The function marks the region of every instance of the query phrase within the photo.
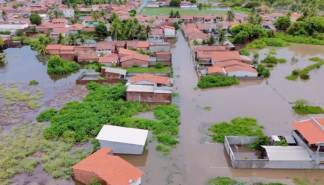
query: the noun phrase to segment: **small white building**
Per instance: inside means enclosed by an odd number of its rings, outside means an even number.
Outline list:
[[[62,11],[65,18],[73,18],[75,14],[74,9],[72,8],[63,8],[59,10]]]
[[[165,26],[164,29],[165,36],[172,36],[176,35],[175,28],[170,26]]]
[[[104,125],[100,131],[96,139],[98,139],[102,148],[104,147],[113,148],[113,153],[126,154],[142,154],[146,141],[148,133],[148,130],[145,130],[133,128],[128,128],[116,126],[108,125]]]

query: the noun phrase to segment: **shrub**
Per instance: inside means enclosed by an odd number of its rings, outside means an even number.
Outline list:
[[[170,152],[170,148],[164,145],[160,144],[159,143],[156,147],[157,152],[158,151],[165,152],[167,153]]]
[[[319,106],[308,106],[300,107],[294,106],[292,107],[294,111],[298,114],[302,115],[311,114],[323,114],[324,112],[323,108]]]
[[[297,75],[298,76],[300,72],[300,69],[296,69],[292,71],[292,75]]]
[[[250,52],[246,49],[242,49],[241,48],[240,53],[245,56],[250,56]]]
[[[80,69],[80,65],[75,62],[71,61],[67,61],[63,59],[56,55],[55,56],[51,56],[48,62],[47,71],[50,74],[56,74],[63,75]]]
[[[262,49],[267,47],[267,46],[266,42],[262,39],[257,39],[247,45],[247,48],[250,49]]]
[[[270,73],[269,69],[265,68],[265,65],[264,67],[261,63],[260,65],[258,65],[257,69],[258,73],[267,78],[268,76],[269,78],[271,74]]]
[[[209,111],[213,108],[209,107],[211,106],[207,106],[202,109]]]
[[[161,62],[157,62],[156,67],[156,68],[160,69],[164,67],[163,63]]]
[[[257,39],[247,45],[247,48],[252,49],[262,49],[268,47],[266,46],[281,47],[289,46],[289,43],[286,41],[279,38],[259,38],[261,39]]]
[[[35,85],[39,84],[39,82],[35,80],[31,80],[29,83],[29,85]]]
[[[11,31],[9,30],[2,30],[1,29],[0,34],[7,35],[11,35]]]
[[[252,8],[259,7],[261,4],[259,2],[253,1],[249,1],[251,2],[246,3],[244,7],[245,8]]]
[[[87,89],[90,90],[95,90],[99,88],[100,88],[100,84],[95,82],[91,82],[87,84]]]
[[[287,34],[277,33],[276,32],[276,37],[281,39],[287,42],[296,43],[306,44],[319,45],[324,45],[324,40],[320,40],[309,36],[301,35],[299,36],[295,35],[295,36]]]
[[[22,36],[24,32],[22,31],[24,30],[19,29],[17,30],[16,31],[16,35],[18,36]]]
[[[266,64],[266,67],[270,67],[271,68],[275,66],[272,64]]]
[[[262,63],[268,63],[275,64],[282,63],[286,63],[286,59],[282,58],[276,58],[276,57],[271,55],[267,55],[267,56],[263,61],[262,59]]]
[[[199,81],[197,86],[200,88],[204,89],[207,88],[215,87],[228,86],[235,85],[239,84],[239,80],[235,77],[227,76],[219,76],[211,75],[207,75],[203,77],[202,77],[200,81]]]
[[[282,140],[278,142],[277,141],[276,146],[289,146],[286,141],[287,140]]]
[[[301,73],[300,78],[306,80],[310,79],[310,75],[308,74],[304,74],[306,73],[302,74]]]
[[[45,121],[49,121],[53,116],[57,115],[58,111],[58,110],[54,108],[51,108],[42,112],[37,117],[37,121],[41,122]]]
[[[226,122],[222,122],[217,124],[213,124],[209,129],[213,134],[212,135],[213,139],[215,142],[224,143],[224,140],[225,136],[263,136],[263,132],[259,125],[257,124],[257,120],[258,119],[245,117],[246,118],[239,117],[237,118],[232,119],[231,123]]]
[[[292,75],[284,77],[288,80],[294,81],[298,79],[298,75]]]

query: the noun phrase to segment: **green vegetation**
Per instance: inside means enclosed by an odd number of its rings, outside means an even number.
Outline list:
[[[37,12],[33,12],[30,16],[29,18],[31,23],[34,24],[38,25],[42,24],[42,19],[38,13]]]
[[[164,152],[166,154],[170,153],[171,150],[170,147],[166,146],[162,144],[158,144],[156,147],[156,150],[159,151]]]
[[[202,109],[209,111],[213,108],[209,107],[211,106],[207,106]]]
[[[91,183],[86,185],[102,185],[102,180],[98,179],[94,179],[90,182]]]
[[[268,47],[266,46],[281,47],[289,46],[289,43],[286,41],[280,38],[263,38],[255,40],[247,45],[247,48],[250,49],[262,49]]]
[[[277,53],[275,49],[270,49],[269,54],[274,55],[278,54]]]
[[[37,109],[41,107],[44,104],[34,101],[40,99],[43,97],[43,92],[41,89],[37,89],[36,92],[29,92],[31,91],[21,92],[19,89],[15,88],[8,88],[4,85],[2,85],[0,89],[0,92],[5,99],[5,105],[9,106],[10,105],[21,104],[25,105],[26,103],[28,107],[32,109]]]
[[[225,14],[228,12],[226,11],[208,10],[198,10],[192,9],[174,8],[144,8],[142,12],[142,14],[147,15],[169,15],[169,13],[172,9],[174,12],[178,11],[182,15],[203,15],[220,14]]]
[[[250,183],[240,182],[238,181],[230,178],[228,177],[218,177],[216,178],[212,178],[208,180],[205,184],[206,185],[247,185]],[[263,185],[285,185],[287,184],[277,183],[272,183],[274,182],[267,183],[255,182],[252,184]],[[248,157],[245,157],[245,159],[248,159]],[[298,184],[301,185],[305,185],[303,184]]]
[[[292,23],[290,27],[287,29],[287,33],[294,36],[310,36],[316,39],[323,40],[324,40],[324,18],[322,17],[310,17],[300,21],[299,21]]]
[[[269,54],[264,58],[265,59],[260,62],[265,63],[276,64],[281,63],[286,63],[287,60],[283,58],[276,58],[276,57]]]
[[[54,108],[50,108],[50,109],[44,111],[38,116],[37,117],[37,121],[41,122],[45,121],[49,121],[53,116],[57,115],[58,111],[58,110]]]
[[[259,64],[257,68],[258,73],[267,78],[270,77],[271,74],[269,69],[268,69],[264,66],[261,64]]]
[[[15,41],[22,41],[26,39],[28,37],[26,36],[15,36],[17,37],[12,37],[12,39],[10,40]]]
[[[33,122],[31,123],[25,123],[20,126],[13,128],[10,133],[1,137],[0,144],[0,178],[1,184],[11,184],[11,178],[15,175],[24,172],[31,174],[39,163],[42,162],[42,168],[55,178],[61,178],[70,179],[73,175],[72,166],[90,154],[83,149],[71,150],[73,145],[58,141],[51,141],[47,140],[41,136],[43,129],[43,125],[39,123]]]
[[[286,76],[286,79],[291,80],[297,80],[298,78],[298,76],[302,79],[306,80],[310,78],[309,72],[316,69],[320,68],[323,64],[324,66],[324,60],[320,58],[316,57],[311,58],[308,60],[312,61],[316,62],[316,63],[305,68],[301,70],[297,69],[296,69],[292,71],[292,75],[288,76]]]
[[[257,124],[257,120],[258,119],[245,117],[245,118],[238,117],[231,120],[232,123],[224,122],[219,123],[217,124],[213,124],[209,129],[212,133],[212,137],[214,141],[220,143],[224,143],[225,136],[263,136],[263,132],[261,127]]]
[[[289,146],[286,141],[287,140],[282,140],[278,142],[277,141],[276,146]]]
[[[118,126],[145,129],[153,130],[153,134],[156,135],[159,142],[165,145],[173,145],[179,142],[178,141],[177,137],[179,130],[178,126],[180,123],[180,112],[176,105],[158,105],[154,110],[154,114],[158,121],[141,118],[133,118],[132,116],[140,112],[142,112],[152,109],[148,106],[143,106],[138,102],[124,101],[126,94],[126,87],[121,84],[117,84],[116,86],[101,86],[97,83],[92,82],[87,85],[90,92],[83,102],[73,101],[68,103],[55,115],[56,110],[50,110],[44,111],[36,118],[43,121],[50,120],[51,126],[45,129],[44,133],[44,137],[48,139],[55,140],[60,139],[66,142],[72,143],[88,141],[91,138],[97,135],[104,124],[110,124]]]
[[[275,25],[276,29],[281,30],[285,30],[290,26],[291,22],[290,18],[287,16],[282,16],[284,17],[279,17],[278,20],[277,20]]]
[[[96,72],[100,72],[101,71],[101,67],[107,66],[105,64],[101,64],[97,62],[92,62],[94,63],[88,63],[83,66],[84,69],[88,69],[91,70],[92,69],[96,71]]]
[[[1,29],[0,34],[5,35],[11,35],[11,31],[9,30],[2,30]]]
[[[40,83],[36,80],[31,80],[29,83],[29,85],[36,85]]]
[[[250,56],[250,52],[246,49],[241,49],[240,51],[241,55],[248,56]]]
[[[246,23],[244,24],[240,24],[236,26],[233,27],[231,31],[232,31],[233,37],[234,35],[233,43],[241,44],[248,42],[246,41],[251,41],[255,39],[264,38],[269,37],[268,31],[262,28],[264,27],[261,27],[263,26]]]
[[[300,36],[295,35],[295,36],[287,34],[280,33],[276,33],[276,37],[281,39],[287,42],[294,43],[306,44],[319,45],[324,45],[324,40],[320,40],[312,37],[310,36],[298,35]]]
[[[180,97],[178,93],[173,93],[172,96],[174,98],[179,98]]]
[[[80,69],[80,65],[75,62],[71,61],[69,61],[65,60],[60,57],[56,55],[55,56],[51,56],[48,62],[47,71],[50,74],[56,74],[63,75]]]
[[[304,99],[299,99],[294,102],[294,106],[292,107],[296,113],[301,115],[312,114],[320,114],[324,113],[324,110],[319,106],[310,106],[308,101]]]
[[[166,73],[170,72],[170,67],[156,68],[158,67],[132,67],[128,68],[122,68],[126,70],[127,70],[128,73]]]
[[[254,143],[250,144],[247,144],[246,146],[256,150],[263,150],[265,149],[261,146],[266,146],[270,144],[269,137],[264,135],[260,136],[258,136],[258,140]],[[263,126],[260,126],[260,128],[263,128]]]
[[[227,76],[209,75],[205,75],[207,76],[202,77],[200,81],[199,81],[197,86],[200,88],[204,89],[206,88],[217,87],[226,86],[237,85],[239,84],[239,80],[235,77]]]
[[[163,63],[161,62],[157,62],[156,64],[156,68],[160,69],[164,67]]]

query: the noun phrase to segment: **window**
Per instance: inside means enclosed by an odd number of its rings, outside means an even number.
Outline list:
[[[324,161],[320,161],[319,164],[324,164]]]

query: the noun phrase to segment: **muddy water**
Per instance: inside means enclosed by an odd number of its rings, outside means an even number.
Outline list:
[[[315,170],[262,170],[256,169],[248,170],[232,169],[228,164],[228,159],[225,153],[223,145],[211,143],[203,131],[213,123],[217,123],[223,121],[229,121],[233,118],[238,117],[254,117],[258,119],[260,124],[265,126],[265,134],[290,134],[292,127],[291,123],[296,120],[304,119],[309,116],[300,117],[293,112],[289,103],[299,98],[304,98],[315,104],[324,106],[323,88],[324,71],[323,67],[319,70],[310,72],[311,79],[307,81],[303,81],[299,80],[295,82],[286,80],[285,76],[290,75],[291,71],[297,67],[301,68],[313,64],[306,59],[310,57],[317,56],[324,57],[321,53],[324,51],[324,47],[319,46],[297,45],[278,49],[277,53],[277,57],[289,59],[286,64],[279,64],[272,72],[271,78],[267,80],[248,81],[241,81],[241,84],[237,86],[207,90],[194,90],[198,81],[194,68],[189,48],[180,32],[179,35],[177,46],[173,54],[174,76],[179,75],[181,77],[176,79],[175,86],[181,98],[180,107],[182,115],[181,117],[180,134],[181,137],[178,149],[175,153],[181,156],[178,163],[183,163],[183,169],[181,169],[186,176],[187,184],[198,185],[202,184],[209,178],[221,176],[227,176],[244,180],[249,182],[253,179],[266,182],[274,181],[292,184],[292,178],[309,179],[313,181],[317,181],[324,178],[323,171]],[[293,56],[297,56],[301,60],[296,64],[291,64],[289,61]],[[212,111],[206,111],[201,108],[207,106],[212,106]],[[259,52],[264,54],[270,50],[266,49]]]
[[[31,50],[30,46],[25,46],[21,48],[9,48],[3,51],[6,53],[7,63],[3,64],[0,64],[0,83],[9,82],[28,82],[35,79],[41,83],[51,84],[55,82],[64,83],[74,82],[83,70],[81,70],[78,72],[72,73],[65,75],[51,75],[47,74],[46,58],[42,57],[37,58],[37,52]]]

